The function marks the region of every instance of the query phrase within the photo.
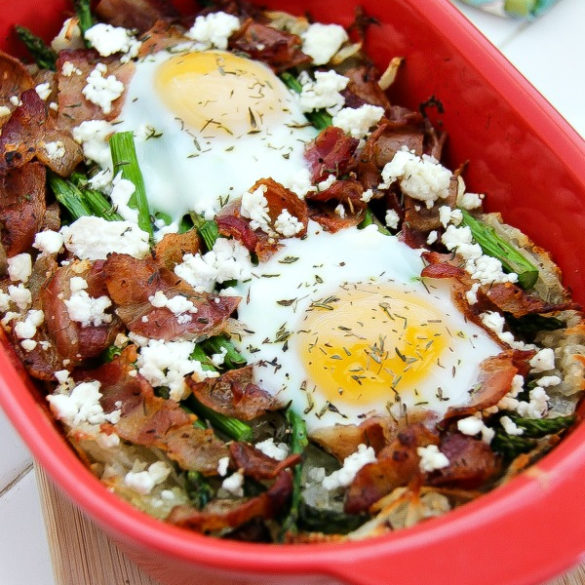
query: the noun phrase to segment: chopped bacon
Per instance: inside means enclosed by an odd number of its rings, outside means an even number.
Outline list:
[[[176,265],[182,263],[184,254],[191,254],[195,255],[200,249],[200,242],[196,229],[192,229],[182,234],[174,233],[166,234],[159,243],[155,246],[154,253],[154,257],[158,265],[172,271]]]
[[[42,307],[45,314],[45,321],[48,334],[54,343],[59,355],[75,364],[86,358],[96,357],[112,344],[116,336],[122,329],[120,320],[113,314],[111,322],[95,326],[91,324],[85,326],[71,319],[65,301],[71,297],[70,282],[73,277],[86,277],[90,268],[88,265],[84,271],[82,264],[61,267],[57,269],[41,292]],[[100,290],[95,290],[88,281],[87,294],[92,297],[100,296]]]
[[[377,461],[367,464],[359,470],[347,491],[344,508],[347,513],[354,514],[366,511],[374,503],[397,487],[406,485],[415,479],[421,478],[422,473],[419,468],[420,459],[416,448],[439,443],[439,437],[422,424],[417,423],[409,426],[403,431],[398,434],[395,440],[378,454]]]
[[[278,405],[272,396],[252,382],[253,370],[252,366],[248,365],[238,369],[230,370],[215,378],[208,378],[200,382],[189,379],[188,383],[193,393],[200,402],[217,412],[243,420],[249,420],[259,417],[268,411],[277,409]]]
[[[58,104],[58,127],[63,130],[70,130],[85,121],[92,120],[114,120],[120,113],[124,102],[125,92],[112,103],[112,108],[110,114],[104,114],[101,107],[86,99],[82,92],[87,82],[87,78],[98,63],[103,63],[108,67],[105,76],[113,75],[126,86],[135,71],[135,65],[131,62],[122,64],[113,57],[101,57],[95,50],[80,49],[78,50],[65,50],[60,52],[57,62]],[[63,72],[63,66],[67,61],[75,67],[75,71],[68,75]]]
[[[63,177],[69,177],[83,159],[83,151],[81,146],[73,139],[69,133],[52,127],[55,122],[50,118],[46,130],[43,137],[39,142],[36,153],[37,159],[48,167],[54,172]],[[60,143],[64,149],[64,154],[60,157],[52,157],[47,150],[47,143]]]
[[[244,501],[238,500],[216,500],[207,505],[205,509],[199,510],[189,506],[178,506],[173,509],[167,519],[170,523],[204,533],[215,532],[225,529],[238,527],[257,517],[268,519],[274,517],[284,506],[288,501],[292,492],[292,477],[289,471],[282,471],[269,489],[258,496]]]
[[[11,105],[10,98],[14,96],[19,97],[24,91],[34,88],[33,78],[23,63],[18,59],[0,51],[0,104],[11,109]]]
[[[43,223],[45,208],[45,184],[46,170],[40,163],[30,162],[24,166],[13,170],[0,177],[0,211],[1,241],[7,256],[10,257],[29,250],[34,241],[35,235],[40,229]]]
[[[243,24],[237,32],[230,38],[229,45],[230,49],[246,53],[253,59],[261,61],[270,66],[274,71],[279,72],[297,66],[308,65],[312,58],[302,52],[302,42],[299,36],[255,21],[249,17]]]
[[[22,104],[14,110],[9,120],[4,124],[0,138],[0,172],[15,168],[21,167],[34,158],[38,141],[43,136],[47,119],[46,106],[33,88],[22,93],[21,100]]]
[[[324,180],[328,175],[333,174],[339,177],[346,171],[351,161],[353,155],[359,143],[357,139],[349,136],[340,128],[333,126],[329,126],[322,131],[311,144],[309,144],[305,152],[305,158],[309,165],[312,175],[312,181],[316,182]]]
[[[242,218],[239,214],[239,201],[237,205],[224,208],[220,212],[216,217],[216,221],[218,225],[219,233],[228,237],[233,237],[246,247],[251,252],[255,252],[259,241],[258,233],[251,229],[249,220]]]
[[[185,42],[185,29],[178,25],[172,23],[167,20],[159,20],[155,21],[150,28],[144,32],[140,39],[142,43],[139,52],[139,57],[142,58],[164,50],[169,49],[178,44]]]
[[[428,233],[432,230],[440,229],[441,225],[439,208],[444,205],[454,207],[457,196],[457,177],[453,174],[450,179],[449,190],[449,195],[431,208],[427,208],[422,202],[405,195],[404,198],[404,205],[405,211],[404,218],[404,222],[412,228],[422,232]]]
[[[428,477],[428,484],[469,489],[473,489],[481,487],[498,473],[500,469],[500,462],[497,456],[485,441],[457,433],[448,433],[442,436],[439,449],[449,460],[449,466],[431,472]]]
[[[178,13],[171,2],[167,0],[100,0],[96,7],[96,13],[100,19],[113,25],[131,29],[135,29],[142,33],[150,28],[160,19],[173,18],[178,17]]]
[[[274,479],[282,471],[299,463],[301,459],[300,454],[293,454],[281,461],[279,461],[268,456],[248,443],[240,442],[231,442],[229,448],[231,458],[236,468],[241,469],[244,475],[251,477],[257,480]]]
[[[125,254],[114,253],[110,255],[103,265],[104,274],[109,296],[117,306],[117,314],[129,329],[135,333],[154,339],[168,340],[175,339],[190,339],[203,335],[216,335],[224,330],[228,318],[236,308],[240,297],[214,296],[204,293],[198,293],[188,284],[167,268],[160,266],[154,258],[137,259]],[[160,290],[168,299],[180,294],[192,302],[196,311],[189,313],[190,320],[174,313],[166,307],[154,307],[148,299]]]
[[[350,79],[349,83],[343,93],[345,100],[345,106],[355,108],[365,104],[369,104],[382,107],[386,110],[390,107],[390,103],[385,93],[380,87],[378,83],[379,79],[379,73],[373,65],[364,63],[358,66],[354,66],[344,70],[342,74]]]

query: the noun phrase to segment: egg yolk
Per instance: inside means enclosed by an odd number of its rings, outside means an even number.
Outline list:
[[[465,335],[460,331],[450,331],[441,311],[410,289],[397,286],[368,283],[345,285],[330,297],[313,302],[307,311],[299,332],[297,349],[317,392],[332,404],[365,405],[376,402],[396,402],[400,400],[400,393],[408,390],[417,394],[417,384],[437,375],[442,376],[441,354],[449,350],[449,340],[454,335]]]
[[[155,87],[164,104],[184,125],[200,134],[205,138],[236,137],[257,132],[289,111],[287,107],[287,89],[265,64],[220,51],[204,51],[177,55],[160,64],[155,75]]]

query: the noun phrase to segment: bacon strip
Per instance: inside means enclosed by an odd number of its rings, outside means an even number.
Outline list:
[[[219,413],[243,420],[251,420],[279,407],[273,397],[252,382],[253,372],[253,367],[249,365],[238,369],[230,370],[215,378],[208,378],[198,383],[190,378],[187,382],[193,393],[200,402]]]
[[[379,79],[379,73],[375,67],[370,64],[364,63],[359,65],[343,70],[342,74],[350,79],[349,83],[343,93],[346,107],[357,108],[365,104],[369,104],[382,107],[386,110],[390,108],[390,102],[384,91],[380,87],[378,83]]]
[[[359,143],[357,139],[346,135],[342,129],[334,126],[329,126],[322,131],[311,144],[309,144],[305,152],[305,157],[311,170],[313,183],[324,180],[328,175],[333,174],[340,177],[346,171],[351,161],[353,155]]]
[[[245,476],[251,477],[257,480],[273,479],[277,476],[284,470],[299,463],[301,459],[300,454],[293,454],[281,461],[279,461],[268,456],[248,443],[240,442],[233,442],[229,445],[229,449],[232,460],[237,468],[242,470]]]
[[[242,502],[237,500],[216,500],[212,502],[202,511],[189,506],[178,506],[174,508],[166,520],[173,524],[204,533],[216,532],[224,529],[235,528],[244,524],[255,518],[272,518],[281,510],[288,501],[292,492],[292,478],[290,472],[282,471],[268,490],[260,495]]]
[[[33,88],[34,84],[32,76],[22,62],[18,59],[0,50],[0,105],[11,108],[10,98],[14,96],[19,97],[25,91]]]
[[[96,13],[100,19],[113,25],[131,29],[135,29],[141,32],[146,31],[154,25],[159,19],[177,18],[179,15],[172,3],[166,0],[100,0],[96,7]]]

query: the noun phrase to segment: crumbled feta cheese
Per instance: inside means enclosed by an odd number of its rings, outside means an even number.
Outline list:
[[[481,207],[483,200],[484,196],[483,194],[469,193],[465,193],[461,196],[457,198],[457,206],[467,210],[472,210]]]
[[[67,18],[64,22],[58,34],[51,42],[51,46],[54,51],[58,53],[63,50],[70,49],[79,49],[85,47],[81,35],[81,31],[79,27],[77,18]]]
[[[63,370],[59,370],[54,372],[54,376],[57,381],[60,385],[66,384],[71,379],[70,377],[70,373],[68,370],[64,369]]]
[[[137,258],[144,258],[149,252],[149,235],[135,224],[125,221],[108,221],[102,218],[91,216],[83,216],[68,226],[64,226],[60,231],[63,237],[65,247],[79,258],[93,260],[106,259],[109,254],[115,252],[128,254]]]
[[[457,428],[462,434],[470,436],[474,436],[481,432],[484,425],[483,419],[475,416],[467,416],[469,417],[462,418],[457,421]]]
[[[116,210],[124,220],[137,224],[138,222],[138,210],[129,207],[129,202],[135,191],[135,185],[129,180],[122,178],[122,172],[120,171],[112,181],[112,189],[110,193],[110,198]]]
[[[112,315],[104,312],[112,305],[111,299],[104,295],[96,298],[90,297],[86,290],[87,286],[87,282],[81,277],[73,277],[70,281],[71,297],[63,302],[67,308],[68,314],[71,320],[80,323],[82,327],[88,327],[91,325],[95,327],[112,322]]]
[[[345,218],[346,212],[345,213],[345,208],[342,203],[341,203],[337,205],[334,210],[335,214],[341,218],[341,219]]]
[[[520,416],[530,418],[542,418],[548,410],[548,402],[549,398],[544,388],[538,386],[529,391],[529,402],[520,401],[516,409],[516,410]]]
[[[244,478],[242,474],[238,472],[234,473],[223,480],[221,487],[229,494],[235,497],[243,497],[244,494],[243,490]]]
[[[271,436],[270,438],[255,444],[255,448],[261,451],[265,455],[279,461],[285,460],[289,453],[289,447],[284,443],[280,443],[276,444]]]
[[[508,331],[504,331],[505,323],[506,325],[505,319],[501,314],[491,311],[493,312],[487,312],[480,314],[480,318],[484,327],[493,331],[497,335],[499,339],[513,348],[518,349],[525,349],[534,347],[530,345],[515,339],[512,333]]]
[[[302,48],[303,53],[310,56],[313,60],[313,65],[323,65],[329,62],[333,56],[337,53],[340,48],[348,39],[348,35],[343,27],[335,24],[329,24],[313,23],[301,35],[303,43]]]
[[[120,410],[115,410],[110,413],[106,414],[103,409],[100,403],[101,394],[99,381],[89,381],[80,383],[72,389],[70,394],[55,394],[47,396],[51,410],[57,419],[74,428],[83,423],[88,423],[94,425],[100,425],[106,422],[110,422],[119,420]]]
[[[451,178],[451,171],[441,165],[435,158],[424,154],[420,157],[414,153],[407,150],[401,150],[396,153],[391,161],[385,165],[382,171],[382,182],[378,187],[385,190],[394,182],[398,180],[403,192],[413,198],[425,202],[427,208],[431,208],[435,202],[439,199],[448,197]]]
[[[333,116],[332,123],[333,125],[342,129],[346,133],[357,139],[363,138],[368,135],[370,128],[377,124],[384,114],[384,108],[368,104],[364,104],[357,108],[343,108]]]
[[[324,180],[320,181],[317,185],[318,191],[323,191],[327,189],[333,185],[337,180],[337,178],[335,174],[329,174]]]
[[[309,169],[305,167],[294,173],[283,182],[283,186],[287,188],[294,193],[301,199],[305,197],[308,192],[314,190]]]
[[[508,416],[503,416],[500,418],[500,422],[505,432],[509,435],[518,436],[524,434],[524,429],[520,427]]]
[[[92,47],[102,56],[106,57],[116,53],[124,53],[120,60],[122,63],[127,62],[138,55],[141,44],[128,29],[121,27],[115,27],[109,24],[99,23],[85,31],[85,39],[91,42]]]
[[[364,191],[360,199],[364,202],[368,203],[372,198],[374,194],[374,193],[373,189],[366,189],[368,190]]]
[[[426,242],[429,246],[435,243],[438,239],[438,232],[435,230],[433,230],[428,234]]]
[[[242,217],[250,219],[250,228],[254,230],[259,229],[270,235],[272,232],[270,225],[270,217],[268,211],[268,202],[264,195],[267,189],[266,185],[260,185],[254,192],[245,192],[242,197],[241,202],[241,213]]]
[[[397,212],[393,209],[387,209],[385,216],[385,222],[386,226],[393,230],[397,229],[399,224],[400,218]]]
[[[23,349],[28,352],[32,351],[36,348],[37,344],[37,341],[30,339],[23,339],[20,344]]]
[[[163,291],[157,291],[156,294],[149,297],[149,302],[155,307],[160,307],[158,308],[167,307],[174,315],[182,315],[186,313],[197,313],[198,310],[192,302],[184,296],[180,294],[178,294],[170,298],[167,297]]]
[[[82,146],[85,158],[95,162],[103,168],[110,168],[112,164],[109,144],[108,139],[115,131],[113,126],[108,122],[104,120],[91,120],[82,122],[79,126],[73,128],[73,138]]]
[[[113,75],[104,76],[107,72],[107,66],[99,62],[87,77],[86,84],[82,91],[83,94],[87,100],[99,106],[105,115],[112,112],[112,103],[120,97],[124,91],[124,84]]]
[[[32,259],[30,254],[26,253],[21,253],[7,259],[8,267],[8,273],[10,280],[14,282],[19,281],[26,283],[28,280],[32,272]]]
[[[432,445],[417,447],[417,453],[420,458],[419,467],[421,471],[429,473],[439,469],[442,469],[449,466],[449,460],[445,454],[440,451],[437,445],[430,444]]]
[[[47,155],[49,159],[53,160],[57,160],[63,158],[66,154],[64,143],[61,141],[53,141],[44,143],[44,148]]]
[[[9,98],[10,103],[15,107],[18,107],[22,105],[22,102],[19,96],[15,95]]]
[[[1,290],[0,291],[0,311],[5,312],[9,310],[11,299],[10,295]]]
[[[299,98],[300,107],[305,112],[309,112],[315,110],[324,109],[333,116],[343,107],[345,100],[340,92],[345,89],[349,82],[349,78],[338,74],[334,70],[324,72],[316,71],[314,82],[311,78],[308,73],[304,72],[298,78],[302,88]]]
[[[51,88],[51,84],[49,82],[45,82],[45,83],[38,84],[35,88],[35,90],[38,96],[44,101],[46,101],[51,94],[52,92]]]
[[[554,369],[555,365],[555,361],[554,350],[551,348],[543,348],[535,355],[530,359],[529,364],[533,373],[539,373]]]
[[[462,221],[463,217],[462,213],[460,209],[453,209],[447,205],[439,207],[439,218],[441,223],[445,228],[449,223],[458,226]]]
[[[227,49],[229,37],[240,28],[240,21],[236,16],[220,11],[197,17],[194,23],[185,36],[198,42],[197,48],[201,50],[214,47],[223,50]]]
[[[171,468],[165,462],[159,461],[150,465],[147,470],[139,471],[131,471],[126,474],[124,481],[126,485],[140,494],[145,495],[150,494],[155,486],[164,482],[171,472]]]
[[[49,230],[36,233],[33,247],[39,250],[41,254],[50,255],[59,253],[63,246],[63,235],[56,231]]]
[[[96,435],[96,441],[99,446],[104,449],[114,449],[120,445],[120,437],[115,433],[109,433],[101,432]]]
[[[137,363],[139,373],[146,378],[153,387],[165,386],[169,388],[170,398],[177,401],[181,400],[187,391],[184,379],[186,375],[193,375],[199,380],[218,376],[217,372],[203,370],[201,363],[190,358],[195,346],[192,341],[166,341],[150,339],[139,351]]]
[[[275,221],[274,227],[277,232],[285,237],[292,237],[301,232],[304,226],[302,222],[298,220],[295,216],[291,215],[289,211],[285,207]]]
[[[209,356],[211,361],[215,367],[219,368],[220,367],[225,363],[225,358],[227,354],[227,349],[224,347],[222,347],[219,353],[215,353],[210,356]]]
[[[77,67],[70,61],[65,61],[62,66],[61,70],[62,76],[69,77],[73,75],[80,75],[83,73],[82,70]]]
[[[88,182],[89,186],[94,189],[104,192],[107,192],[111,191],[111,184],[113,180],[113,171],[109,167],[98,172],[91,177]]]
[[[376,461],[376,455],[373,448],[364,444],[359,444],[357,450],[344,459],[342,468],[325,477],[322,483],[323,487],[330,491],[340,487],[345,487],[350,485],[358,471],[367,464]]]
[[[230,459],[228,456],[219,459],[217,467],[217,471],[220,476],[222,477],[226,476],[229,467]]]
[[[238,241],[234,239],[218,238],[214,245],[213,249],[202,256],[198,252],[196,255],[186,254],[183,258],[183,262],[175,267],[174,272],[181,278],[187,282],[199,292],[211,292],[216,284],[231,280],[245,280],[251,276],[252,265],[249,251]]]
[[[467,302],[471,305],[476,304],[478,301],[477,293],[479,289],[480,285],[479,283],[473,283],[471,288],[467,291],[466,292],[466,298]]]
[[[553,375],[544,376],[536,380],[537,385],[541,387],[546,388],[560,384],[562,380],[559,376]]]
[[[2,117],[7,116],[11,114],[11,110],[7,106],[1,105],[0,106],[0,117]]]
[[[31,291],[27,288],[21,283],[17,286],[9,285],[8,290],[9,297],[12,302],[22,311],[27,309],[32,303],[32,298]]]

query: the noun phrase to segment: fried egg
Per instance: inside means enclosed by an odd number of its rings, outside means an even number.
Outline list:
[[[293,95],[271,69],[262,63],[226,52],[212,50],[174,54],[162,51],[137,62],[116,130],[134,132],[137,154],[151,207],[176,220],[191,209],[210,218],[227,202],[241,196],[260,178],[270,176],[286,186],[298,183],[299,174],[308,178],[308,169],[303,155],[306,143],[314,138],[317,131],[308,124]]]
[[[237,312],[243,327],[239,349],[254,367],[255,382],[276,397],[282,405],[289,404],[304,416],[309,434],[317,429],[338,424],[358,424],[371,415],[391,416],[398,419],[412,413],[432,413],[440,418],[449,408],[466,404],[478,379],[479,365],[486,358],[500,353],[500,348],[483,329],[467,321],[451,300],[449,287],[444,283],[419,279],[423,264],[420,250],[411,249],[396,237],[382,235],[374,225],[362,230],[352,227],[333,233],[324,232],[317,224],[310,222],[307,238],[283,240],[281,249],[265,263],[261,263],[253,272],[252,278],[237,288],[243,299]]]

